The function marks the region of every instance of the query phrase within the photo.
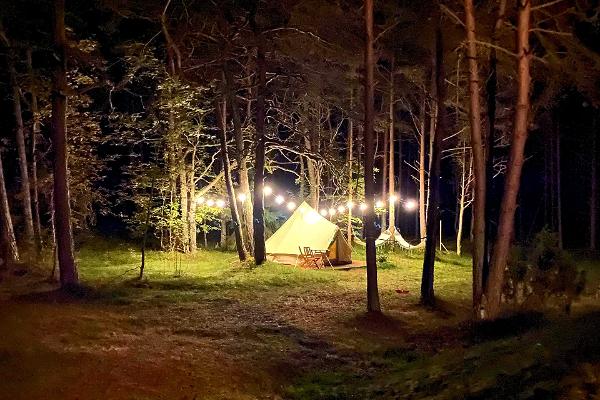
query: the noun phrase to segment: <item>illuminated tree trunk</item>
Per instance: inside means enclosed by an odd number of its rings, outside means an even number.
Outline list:
[[[227,100],[230,106],[234,130],[236,150],[235,154],[238,167],[239,183],[240,191],[247,197],[242,204],[242,218],[245,229],[245,233],[250,252],[253,253],[253,225],[252,221],[253,209],[249,180],[246,152],[241,121],[239,114],[238,105],[233,87],[234,79],[227,63],[225,63],[225,79]]]
[[[505,270],[509,253],[513,231],[517,197],[519,190],[522,168],[524,160],[524,153],[528,132],[528,117],[530,105],[529,93],[530,87],[530,63],[529,34],[531,10],[531,0],[518,0],[517,50],[518,59],[517,72],[517,85],[518,91],[513,134],[506,174],[504,191],[501,206],[498,230],[490,266],[490,273],[485,292],[487,302],[485,310],[485,318],[494,319],[500,315],[501,307],[501,297]]]
[[[0,38],[8,50],[7,63],[7,70],[12,94],[13,110],[15,121],[15,134],[18,156],[21,187],[22,208],[25,225],[24,234],[25,241],[30,245],[34,243],[34,232],[33,217],[31,201],[31,189],[29,177],[27,156],[24,127],[22,115],[21,98],[21,93],[17,77],[17,73],[15,67],[15,55],[10,42],[0,24]]]
[[[486,199],[486,169],[482,129],[480,98],[479,92],[480,86],[477,57],[475,18],[473,0],[465,0],[464,4],[466,19],[467,43],[467,54],[469,69],[469,114],[471,137],[472,156],[474,176],[473,231],[473,244],[472,248],[473,256],[472,274],[473,278],[473,317],[478,318],[483,288],[483,274],[485,255],[485,233],[486,219],[485,215]]]
[[[65,0],[54,0],[54,38],[55,56],[58,60],[55,67],[53,83],[52,104],[51,136],[53,148],[53,165],[54,175],[53,184],[56,236],[61,286],[66,287],[78,284],[78,273],[74,258],[68,174],[68,154],[66,116],[67,98],[66,94],[67,88],[67,81],[66,38],[64,21],[65,11]]]
[[[434,65],[437,100],[437,117],[435,134],[431,149],[431,167],[429,177],[429,203],[427,211],[427,235],[425,245],[425,249],[421,287],[421,302],[426,305],[433,305],[435,302],[434,287],[434,271],[436,248],[438,236],[439,214],[439,200],[441,155],[443,140],[445,134],[446,122],[446,117],[445,100],[446,94],[444,60],[443,55],[443,41],[441,25],[441,14],[438,8],[440,4],[436,4],[437,24],[435,39],[435,61]]]
[[[192,164],[188,172],[188,177],[189,197],[188,202],[189,206],[188,211],[188,219],[187,228],[189,232],[189,247],[191,252],[194,253],[197,249],[197,233],[196,210],[197,205],[196,201],[195,182],[195,153],[192,159]]]
[[[465,208],[466,201],[466,197],[468,190],[468,181],[471,175],[472,171],[472,166],[473,160],[470,156],[469,163],[469,168],[467,173],[466,165],[467,159],[467,155],[466,149],[463,149],[463,156],[461,166],[462,170],[461,177],[460,189],[461,191],[459,199],[459,207],[457,227],[456,251],[459,256],[462,254],[462,248],[463,226]]]
[[[426,149],[425,116],[425,99],[424,101],[421,113],[421,133],[419,143],[419,229],[420,241],[423,242],[426,236],[426,201],[427,197],[426,190],[426,171],[425,167]]]
[[[592,252],[596,250],[596,238],[597,232],[596,228],[597,214],[597,160],[596,156],[597,150],[597,144],[596,133],[598,116],[594,116],[594,122],[592,134],[592,142],[591,151],[592,155],[591,160],[590,189],[589,214],[590,216],[590,237],[589,248]]]
[[[188,183],[186,167],[184,160],[179,172],[180,192],[180,201],[181,219],[183,227],[182,232],[182,248],[181,250],[185,253],[189,252],[189,233],[188,220],[189,222],[188,213]]]
[[[389,150],[390,146],[389,141],[389,127],[387,132],[383,131],[383,155],[381,179],[382,181],[382,196],[381,200],[384,205],[388,196],[386,191],[388,191],[387,182],[389,178]],[[387,229],[387,210],[384,210],[381,215],[381,230],[383,231]]]
[[[13,226],[5,182],[5,178],[1,154],[0,155],[0,214],[2,226],[2,242],[5,242],[6,246],[8,261],[12,263],[19,260],[19,253]]]
[[[375,89],[374,74],[375,61],[373,45],[374,41],[373,32],[373,0],[364,0],[364,15],[366,36],[364,57],[365,75],[365,94],[364,145],[364,164],[365,198],[367,205],[364,218],[365,226],[366,257],[367,269],[367,311],[372,312],[381,312],[378,289],[375,239],[375,212],[374,208],[375,194],[374,169],[374,96]]]
[[[389,191],[388,210],[389,220],[388,225],[393,239],[395,231],[394,226],[395,228],[395,200],[393,196],[395,195],[395,171],[394,126],[395,122],[394,117],[394,103],[395,99],[394,84],[394,58],[392,57],[390,76],[390,86],[389,109],[389,122],[388,133],[389,137],[388,140],[389,152],[388,161],[389,165],[388,169]],[[385,197],[381,200],[386,201]]]
[[[489,273],[489,264],[491,259],[491,255],[493,238],[493,223],[494,217],[492,213],[494,206],[495,199],[493,190],[494,186],[494,154],[495,132],[497,86],[498,82],[497,73],[497,66],[498,62],[496,48],[490,46],[489,63],[489,74],[486,85],[487,107],[487,119],[488,125],[486,141],[486,196],[485,221],[484,262],[482,273],[482,289],[486,286]],[[493,28],[491,40],[493,45],[497,45],[498,41],[498,33],[503,24],[506,7],[506,0],[499,0],[496,21]]]
[[[266,261],[264,212],[264,195],[263,191],[264,187],[265,149],[265,102],[266,80],[266,65],[264,43],[264,38],[262,34],[258,34],[257,59],[256,58],[258,80],[256,106],[256,137],[255,160],[254,199],[253,217],[254,231],[254,248],[255,264],[260,265]]]
[[[32,155],[31,170],[32,205],[34,229],[34,239],[38,256],[41,251],[42,244],[41,241],[41,225],[39,207],[39,194],[38,189],[37,166],[38,159],[37,144],[37,138],[41,133],[40,128],[41,124],[40,122],[41,118],[38,105],[37,94],[34,73],[33,75],[32,58],[32,51],[29,47],[27,51],[27,59],[28,71],[31,82],[31,87],[30,91],[31,95],[31,109],[33,116],[31,142],[31,151]]]
[[[352,215],[353,193],[353,140],[354,126],[353,119],[351,116],[348,120],[347,154],[348,183],[347,189],[348,193],[347,202],[348,209],[347,222],[347,239],[350,244],[352,244],[353,235],[352,234]],[[352,114],[353,108],[353,92],[351,89],[350,106],[350,111]]]
[[[234,229],[234,234],[236,243],[236,247],[240,261],[245,261],[247,257],[244,241],[241,222],[238,212],[236,198],[232,180],[228,153],[226,131],[226,104],[224,103],[222,107],[217,101],[215,107],[215,111],[220,128],[219,133],[221,152],[221,158],[223,166],[224,176],[229,202],[230,211]]]

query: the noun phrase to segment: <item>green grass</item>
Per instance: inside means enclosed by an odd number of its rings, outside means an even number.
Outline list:
[[[25,371],[33,365],[39,370],[36,376],[51,377],[58,388],[70,384],[55,373],[58,365],[76,376],[82,368],[94,376],[100,363],[115,374],[98,380],[98,390],[104,390],[108,382],[130,398],[154,398],[147,393],[180,394],[172,397],[223,398],[349,399],[426,398],[530,398],[536,387],[558,393],[557,378],[578,369],[581,362],[596,363],[592,356],[600,353],[597,343],[586,343],[600,327],[597,300],[588,295],[585,317],[551,320],[522,329],[517,325],[494,326],[487,330],[493,334],[482,339],[472,337],[468,324],[471,302],[471,258],[450,253],[437,254],[435,274],[436,310],[419,306],[422,252],[380,251],[378,277],[383,316],[365,314],[366,269],[341,270],[309,270],[270,262],[260,267],[238,262],[236,253],[201,249],[192,255],[147,251],[144,280],[138,281],[140,254],[136,245],[97,238],[83,242],[76,254],[83,288],[78,299],[61,302],[35,297],[40,292],[14,303],[0,319],[0,335],[18,343],[31,343],[37,354],[52,354],[46,366],[19,346],[0,345],[0,354],[8,354],[8,364],[0,364],[0,374],[14,369],[11,363]],[[22,387],[14,383],[14,392],[35,398],[51,389],[43,378]],[[579,266],[588,272],[588,281],[595,288],[600,280],[600,263],[582,259]],[[127,349],[123,359],[107,356],[106,349]],[[131,358],[136,373],[132,375],[122,364]],[[364,260],[364,249],[357,246],[354,257]],[[161,380],[158,386],[153,371],[160,371]],[[197,389],[187,389],[190,382],[198,382]],[[75,357],[71,352],[79,348],[86,349]],[[218,376],[227,377],[226,382],[210,378]],[[130,380],[138,385],[131,394]],[[74,393],[84,389],[75,384]]]

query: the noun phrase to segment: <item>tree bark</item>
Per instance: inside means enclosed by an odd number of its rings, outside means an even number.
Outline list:
[[[181,237],[182,246],[181,250],[185,253],[189,253],[189,233],[188,220],[189,222],[188,213],[188,185],[187,172],[185,162],[185,158],[182,162],[182,166],[179,168],[180,194],[180,203],[181,219],[183,228],[182,231],[182,239]]]
[[[589,248],[592,252],[596,250],[596,243],[597,227],[596,223],[597,219],[597,160],[596,156],[597,150],[597,141],[596,137],[597,121],[597,116],[594,116],[594,121],[593,125],[591,153],[592,153],[591,162],[590,187],[589,216],[590,214],[590,237]]]
[[[195,154],[192,159],[192,164],[188,172],[188,177],[189,197],[188,202],[189,206],[188,213],[188,221],[187,226],[189,233],[189,244],[190,252],[194,253],[197,249],[197,233],[196,210],[197,205],[196,201],[195,180]]]
[[[66,118],[67,98],[66,94],[67,88],[67,77],[66,38],[64,21],[65,13],[65,0],[54,0],[54,38],[55,56],[59,61],[56,63],[53,82],[51,134],[53,149],[53,162],[54,176],[53,183],[56,235],[61,287],[65,288],[79,283],[78,273],[74,257],[69,187],[68,176],[68,152]]]
[[[465,207],[465,202],[467,191],[467,184],[466,157],[466,148],[463,151],[462,167],[461,182],[460,187],[461,191],[459,200],[457,230],[456,253],[460,256],[462,252],[462,246],[463,226]],[[469,175],[470,175],[472,167],[472,157],[470,158]]]
[[[556,164],[555,162],[556,170],[555,172],[556,176],[556,187],[557,209],[557,225],[558,245],[560,249],[563,249],[563,239],[562,216],[562,205],[561,182],[561,162],[560,139],[560,126],[558,122],[556,122],[553,127],[554,132],[556,141]]]
[[[389,219],[388,226],[393,240],[395,231],[395,190],[395,162],[394,133],[395,131],[394,126],[395,122],[394,113],[394,103],[395,99],[394,84],[394,72],[395,66],[393,55],[392,58],[390,76],[389,114],[388,141],[389,150],[388,163],[389,163],[388,172],[389,187],[388,212]],[[387,201],[384,197],[383,202]]]
[[[518,59],[517,72],[518,93],[513,135],[505,179],[505,186],[501,206],[498,230],[490,266],[490,273],[485,292],[487,302],[484,317],[490,319],[495,319],[500,315],[501,307],[501,297],[505,270],[509,253],[514,224],[516,205],[524,157],[524,153],[528,132],[528,117],[530,105],[529,93],[530,87],[530,65],[529,32],[531,12],[531,0],[518,0],[517,50]]]
[[[373,30],[373,0],[364,0],[364,15],[366,36],[364,58],[365,75],[364,106],[365,110],[364,129],[364,164],[365,198],[367,205],[364,218],[365,226],[365,231],[367,274],[367,311],[372,312],[381,312],[378,289],[375,239],[375,211],[374,207],[375,197],[374,166],[374,96],[375,89],[374,74],[375,59],[373,45],[374,41]]]
[[[348,122],[347,152],[348,185],[347,188],[348,193],[347,196],[347,209],[348,213],[347,218],[347,237],[348,243],[352,244],[353,237],[352,220],[353,189],[353,140],[354,126],[352,117],[349,117]],[[351,90],[350,97],[350,113],[353,113],[353,90]]]
[[[24,238],[28,245],[34,244],[34,231],[31,195],[31,187],[29,177],[29,168],[25,140],[25,132],[22,114],[21,99],[21,92],[17,77],[17,72],[15,66],[15,54],[12,45],[0,24],[0,38],[4,43],[8,50],[7,61],[7,68],[12,94],[13,106],[13,110],[15,121],[15,136],[18,154],[20,178],[21,182],[21,194],[23,215],[25,224],[24,234]]]
[[[0,153],[0,215],[2,226],[2,241],[6,243],[7,256],[9,263],[13,263],[19,261],[19,252],[14,231],[6,187],[2,158]]]
[[[224,74],[225,78],[227,101],[231,110],[234,130],[236,150],[235,154],[238,167],[239,181],[240,191],[246,195],[246,199],[242,204],[242,219],[244,223],[246,237],[250,252],[253,252],[252,244],[253,236],[253,225],[252,220],[253,206],[250,189],[248,169],[247,164],[246,149],[244,144],[244,140],[241,120],[239,114],[238,105],[234,89],[234,78],[229,68],[227,62],[224,65],[225,72]]]
[[[435,78],[437,113],[437,120],[434,140],[432,141],[431,158],[431,167],[429,177],[429,205],[427,211],[427,235],[425,243],[425,249],[421,287],[421,302],[425,305],[431,306],[435,303],[434,284],[434,269],[439,220],[439,202],[441,154],[446,125],[446,120],[445,97],[446,95],[443,40],[441,24],[441,14],[438,8],[440,4],[436,4],[437,24],[435,39]]]
[[[39,197],[37,171],[38,154],[37,149],[37,139],[41,132],[41,117],[38,104],[36,86],[32,63],[32,50],[28,47],[27,54],[27,59],[28,71],[31,82],[30,94],[31,92],[31,109],[33,116],[31,140],[31,151],[32,155],[31,168],[32,209],[33,214],[34,236],[37,254],[39,255],[42,247],[41,234],[41,224],[39,208]]]
[[[419,143],[419,229],[420,241],[423,242],[426,236],[426,201],[427,197],[426,190],[426,171],[425,167],[426,151],[425,115],[426,111],[425,104],[425,98],[424,100],[421,115],[422,116],[421,127],[421,133]]]
[[[383,131],[383,154],[381,179],[382,181],[382,196],[381,200],[384,205],[387,201],[388,195],[388,191],[387,182],[389,178],[389,126],[388,128],[388,132]],[[384,209],[381,215],[381,230],[384,231],[387,229],[387,211],[388,210]]]
[[[264,43],[264,38],[260,32],[258,35],[257,58],[257,70],[258,80],[256,106],[256,137],[255,162],[253,222],[254,226],[254,250],[255,264],[260,265],[266,261],[264,212],[264,195],[263,191],[264,187],[265,149],[265,103],[266,81],[266,65]]]
[[[485,214],[486,200],[486,165],[480,112],[481,108],[479,91],[480,86],[477,56],[475,16],[473,0],[465,0],[464,4],[466,19],[467,43],[467,54],[469,69],[469,113],[473,167],[474,172],[473,233],[473,283],[473,314],[476,319],[479,315],[480,304],[483,291],[483,274],[485,255],[485,234],[486,218]]]
[[[238,212],[236,198],[231,175],[228,152],[227,146],[226,125],[226,105],[224,102],[222,108],[218,101],[215,103],[215,110],[220,128],[219,134],[221,150],[221,158],[223,166],[224,176],[227,191],[229,200],[229,204],[231,216],[234,228],[234,234],[236,242],[236,247],[240,261],[245,261],[247,257],[247,253],[244,242],[241,221]]]
[[[498,85],[497,70],[497,53],[495,47],[491,47],[489,57],[489,75],[486,86],[487,104],[487,116],[486,157],[486,185],[485,220],[484,263],[482,273],[482,288],[484,288],[488,279],[492,248],[493,236],[493,223],[494,219],[492,213],[494,209],[495,196],[494,195],[494,155],[495,133],[496,111],[497,83]],[[496,21],[492,32],[491,41],[493,45],[497,45],[498,41],[498,33],[502,26],[504,19],[506,8],[506,0],[499,0]]]

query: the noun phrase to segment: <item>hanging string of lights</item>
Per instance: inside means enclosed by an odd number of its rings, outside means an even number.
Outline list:
[[[297,203],[290,199],[286,200],[286,197],[282,194],[275,194],[273,189],[270,185],[265,185],[263,191],[264,197],[272,197],[275,204],[279,206],[284,206],[290,211],[297,209]],[[342,214],[349,210],[353,209],[357,206],[356,202],[351,201],[346,202],[346,203],[319,208],[319,214],[325,217],[332,217],[338,214]],[[196,203],[201,206],[212,207],[222,209],[228,205],[228,202],[222,198],[218,198],[199,196],[196,199]],[[388,199],[392,203],[398,203],[407,211],[414,211],[418,206],[418,202],[413,199],[404,199],[400,196],[396,194],[391,194]],[[378,199],[374,204],[376,212],[381,212],[387,208],[388,203]],[[237,199],[240,203],[244,203],[248,198],[248,194],[244,193],[237,193]],[[367,202],[363,201],[358,205],[358,209],[363,213],[369,208]]]

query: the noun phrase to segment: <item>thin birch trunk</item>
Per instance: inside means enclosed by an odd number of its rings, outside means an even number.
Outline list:
[[[596,250],[596,239],[597,231],[596,227],[597,215],[597,158],[597,140],[596,136],[597,122],[597,116],[594,116],[594,121],[592,135],[592,142],[591,151],[592,155],[591,160],[590,187],[589,216],[590,214],[590,235],[589,248],[592,252]]]
[[[425,98],[424,100],[421,112],[421,131],[419,143],[419,229],[420,241],[424,242],[426,235],[426,201],[427,197],[426,190],[426,171],[425,167],[426,151],[425,116]]]
[[[347,232],[346,236],[349,244],[352,244],[353,236],[352,231],[352,215],[353,193],[353,142],[354,126],[353,119],[351,116],[348,120],[347,157],[348,180],[347,195],[348,195],[347,200]],[[353,113],[353,90],[351,90],[350,97],[350,113]]]
[[[180,202],[181,220],[183,228],[182,231],[182,239],[181,237],[182,246],[181,250],[185,253],[189,253],[189,243],[188,212],[188,184],[187,173],[185,164],[185,160],[184,160],[179,172],[180,192]]]
[[[236,243],[236,247],[240,261],[245,261],[247,257],[247,252],[245,247],[241,221],[238,213],[237,204],[230,168],[227,144],[226,127],[226,105],[224,101],[222,108],[217,101],[215,105],[215,110],[220,127],[219,135],[221,151],[221,158],[223,166],[224,176],[229,202],[230,211],[234,229],[234,234]]]
[[[37,139],[40,134],[41,118],[39,110],[36,87],[32,64],[32,52],[31,48],[28,48],[27,53],[27,59],[28,71],[31,82],[31,87],[30,91],[31,95],[31,109],[33,116],[31,140],[31,152],[32,156],[31,167],[32,208],[34,228],[34,237],[37,254],[39,255],[42,247],[41,234],[41,224],[39,206],[39,197],[37,171],[38,154],[37,149]]]
[[[389,219],[388,226],[393,240],[395,232],[395,189],[395,167],[394,130],[395,132],[394,126],[395,122],[394,117],[394,103],[395,99],[394,84],[394,69],[395,67],[394,58],[392,57],[390,77],[389,116],[388,139],[389,153],[388,160],[389,164],[388,171],[389,188],[388,211]],[[385,197],[381,200],[386,201]]]
[[[3,239],[6,243],[8,260],[10,264],[19,261],[19,252],[14,231],[6,187],[2,158],[0,153],[0,214],[2,226],[2,233]]]
[[[242,217],[245,235],[245,241],[248,245],[251,253],[253,252],[253,225],[252,221],[253,205],[251,195],[249,180],[246,151],[245,147],[241,120],[239,114],[238,105],[234,89],[234,77],[226,62],[224,65],[225,86],[227,99],[231,112],[234,130],[234,135],[236,150],[235,155],[238,166],[239,186],[241,193],[245,194],[246,198],[242,205]]]

